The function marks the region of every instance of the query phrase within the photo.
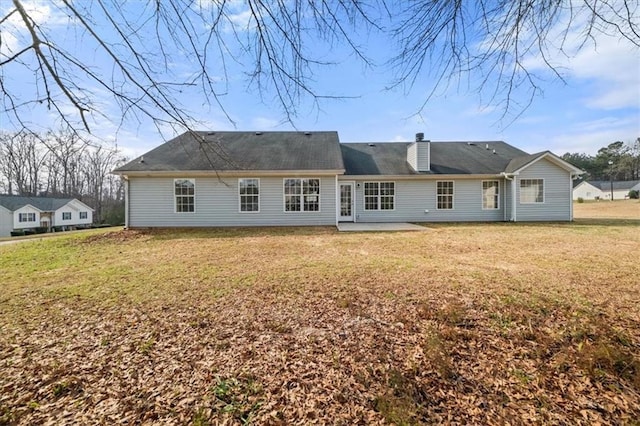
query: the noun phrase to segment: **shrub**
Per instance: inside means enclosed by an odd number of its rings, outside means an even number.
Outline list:
[[[580,197],[578,197],[577,200],[578,203],[584,203],[584,198]]]
[[[628,196],[631,199],[640,199],[640,191],[638,190],[630,190]]]

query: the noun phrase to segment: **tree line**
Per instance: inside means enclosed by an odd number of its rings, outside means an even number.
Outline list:
[[[14,133],[4,132],[0,133],[0,193],[25,196],[40,196],[70,198],[77,198],[94,209],[94,223],[120,223],[124,221],[124,189],[122,179],[109,173],[127,161],[117,149],[94,144],[80,137],[76,132],[62,130],[55,132],[51,131],[46,133],[18,132]]]
[[[599,149],[595,156],[582,153],[565,153],[562,157],[564,160],[580,168],[586,172],[581,178],[592,181],[603,180],[625,181],[632,180],[640,180],[640,136],[634,142],[628,143],[617,141]]]

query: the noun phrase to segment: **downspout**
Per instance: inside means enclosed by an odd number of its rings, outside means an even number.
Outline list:
[[[125,198],[125,229],[129,229],[129,180],[127,176],[122,176],[124,177],[125,193],[124,192]]]
[[[571,173],[569,173],[569,198],[570,214],[569,221],[572,222],[573,220],[573,181],[576,177]]]
[[[517,217],[516,210],[517,206],[516,201],[516,180],[515,178],[516,174],[508,174],[505,172],[500,173],[507,181],[511,181],[511,198],[512,204],[510,221],[515,222],[517,221]],[[506,219],[506,208],[505,210],[505,221]]]
[[[335,178],[335,210],[335,225],[337,229],[339,224],[340,200],[340,188],[338,179],[338,175],[336,173]]]
[[[581,174],[578,174],[570,173],[569,185],[570,213],[570,220],[572,223],[574,219],[573,198],[573,181],[579,178]]]

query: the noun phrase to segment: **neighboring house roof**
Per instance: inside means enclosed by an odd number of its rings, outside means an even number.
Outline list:
[[[588,181],[580,179],[577,179],[573,181],[573,188],[574,190],[579,186],[583,184],[590,184]]]
[[[1,205],[11,211],[15,211],[27,205],[30,205],[39,210],[45,212],[51,212],[55,211],[74,200],[73,198],[61,198],[39,197],[20,196],[10,195],[0,195],[0,205]]]
[[[382,143],[345,143],[341,145],[347,175],[399,175],[442,174],[498,174],[504,171],[514,157],[528,156],[526,152],[520,150],[504,142],[494,141],[490,142],[430,142],[430,172],[417,172],[407,163],[407,148],[412,143],[396,143],[392,142]]]
[[[632,181],[613,181],[613,190],[631,190],[636,186],[640,184],[640,180],[634,180]],[[611,189],[611,181],[588,181],[588,183],[601,190],[605,191]]]
[[[250,170],[254,171],[321,170],[344,170],[338,135],[336,131],[318,132],[208,132],[200,131],[185,133],[148,152],[114,171],[115,173],[138,172],[187,171],[233,171]]]

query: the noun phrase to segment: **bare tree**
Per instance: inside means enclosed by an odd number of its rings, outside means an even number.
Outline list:
[[[123,183],[119,176],[110,175],[110,171],[126,162],[126,158],[121,155],[117,147],[110,148],[79,139],[76,133],[66,130],[60,130],[56,132],[49,132],[44,135],[24,132],[12,133],[0,133],[0,189],[4,188],[4,192],[17,195],[67,197],[79,198],[95,209],[94,219],[97,223],[115,217],[115,223],[121,222],[120,216],[124,215]]]
[[[84,154],[82,158],[81,171],[81,180],[86,183],[86,190],[84,198],[94,209],[94,220],[98,222],[102,221],[103,217],[103,204],[121,200],[121,191],[122,183],[120,177],[116,177],[110,174],[111,170],[118,166],[123,164],[123,160],[117,149],[106,149],[101,146],[88,149]]]
[[[41,186],[41,179],[48,153],[38,142],[38,139],[31,133],[19,132],[14,134],[4,133],[0,135],[0,176],[4,175],[6,179],[5,186],[10,194],[14,188],[17,193],[21,195],[37,195]]]
[[[615,35],[636,47],[640,46],[638,0],[479,0],[474,2],[399,0],[300,0],[269,2],[262,0],[229,1],[225,0],[176,0],[137,2],[98,0],[75,2],[64,0],[50,4],[58,16],[64,16],[77,43],[68,45],[53,36],[52,23],[40,21],[24,0],[13,0],[0,19],[3,28],[0,40],[0,69],[33,76],[34,91],[24,96],[8,80],[0,79],[4,102],[2,112],[18,127],[33,128],[35,124],[26,120],[32,108],[47,107],[73,128],[90,130],[91,119],[115,115],[99,100],[109,96],[119,107],[118,119],[152,120],[158,127],[167,124],[184,130],[194,126],[193,115],[179,102],[182,95],[198,92],[213,106],[223,110],[230,67],[240,70],[262,95],[272,94],[287,120],[294,120],[301,97],[315,100],[345,95],[320,93],[314,88],[314,74],[333,61],[316,49],[318,41],[348,47],[354,58],[374,67],[360,34],[373,32],[388,39],[390,57],[381,62],[394,68],[397,76],[392,85],[405,85],[409,91],[423,74],[432,73],[437,77],[435,85],[425,91],[425,101],[463,75],[489,93],[489,101],[503,106],[505,111],[524,107],[538,92],[540,82],[527,62],[532,56],[542,60],[558,79],[562,76],[552,58],[565,52],[568,33],[581,33],[578,50],[600,33]],[[81,50],[92,52],[107,64],[97,68],[80,54]],[[516,89],[528,89],[530,97],[518,105],[513,104]],[[22,35],[10,43],[9,33]],[[175,64],[185,64],[190,72]]]
[[[401,22],[393,31],[401,47],[392,60],[397,73],[395,84],[407,84],[411,88],[423,71],[430,72],[436,77],[436,83],[425,97],[425,103],[444,85],[452,84],[457,77],[468,76],[471,91],[489,95],[489,104],[502,104],[504,112],[522,112],[540,92],[540,65],[559,79],[563,79],[556,58],[575,54],[582,49],[600,33],[616,36],[636,47],[640,47],[640,6],[636,0],[547,0],[541,1],[519,0],[478,0],[474,2],[450,1],[437,1],[429,2],[410,0],[403,9]],[[513,104],[519,100],[514,95],[521,87],[530,94],[517,105]]]
[[[50,153],[51,161],[49,162],[50,174],[49,188],[52,194],[56,195],[77,196],[83,193],[83,188],[85,184],[80,174],[80,170],[84,154],[90,144],[75,133],[76,132],[63,130],[55,133],[51,132],[47,133],[45,137],[41,138],[41,142],[47,147]]]

